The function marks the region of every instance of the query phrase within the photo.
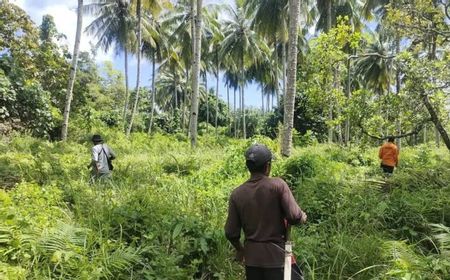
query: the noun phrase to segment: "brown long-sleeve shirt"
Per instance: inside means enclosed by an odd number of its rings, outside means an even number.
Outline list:
[[[253,174],[249,180],[234,190],[231,195],[229,201],[228,217],[225,227],[225,232],[226,236],[235,247],[239,242],[241,231],[243,228],[245,238],[244,247],[244,258],[246,266],[265,267],[283,267],[284,263],[284,247],[286,231],[285,219],[292,225],[300,223],[301,219],[304,214],[296,202],[287,184],[281,178],[271,178],[261,174]]]

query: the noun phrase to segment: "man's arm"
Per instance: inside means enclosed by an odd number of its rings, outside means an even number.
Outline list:
[[[383,147],[380,147],[378,157],[380,158],[378,159],[382,159],[383,155]]]
[[[307,215],[300,208],[295,200],[292,193],[287,184],[283,181],[282,180],[281,191],[281,203],[284,213],[289,224],[294,225],[302,223],[305,223],[307,219]]]
[[[225,226],[225,235],[226,237],[237,251],[239,252],[243,250],[243,247],[240,241],[240,237],[241,229],[242,228],[240,218],[238,213],[237,208],[231,196],[229,200],[228,215],[227,220]]]

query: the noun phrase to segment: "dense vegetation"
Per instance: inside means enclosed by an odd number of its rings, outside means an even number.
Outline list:
[[[243,159],[244,150],[253,142],[263,142],[279,155],[272,172],[287,181],[309,218],[307,225],[294,230],[295,251],[308,279],[363,279],[448,280],[450,276],[450,115],[449,111],[450,67],[450,2],[446,0],[377,0],[355,1],[237,0],[231,5],[203,5],[202,0],[108,0],[78,1],[78,18],[93,16],[95,21],[77,25],[77,30],[93,35],[98,41],[89,52],[70,51],[52,16],[46,14],[40,23],[33,22],[24,10],[7,0],[0,0],[0,279],[241,279],[243,268],[233,261],[233,251],[223,232],[228,197],[232,189],[248,178]],[[99,132],[118,154],[113,179],[90,184],[86,167],[90,160],[90,136]],[[376,147],[391,134],[401,149],[400,166],[393,177],[383,178],[380,173]],[[130,56],[137,57],[136,85],[130,85],[128,69],[116,70],[117,61],[99,63],[95,55],[100,49],[121,54],[127,67]],[[248,83],[258,84],[261,91],[261,108],[248,107]],[[140,73],[140,65],[151,63],[153,73]],[[151,86],[143,87],[139,80],[151,79]],[[225,84],[226,92],[221,91],[220,82]]]
[[[232,189],[248,177],[242,156],[246,148],[253,141],[265,143],[274,150],[279,150],[277,141],[259,137],[247,141],[201,136],[199,149],[191,150],[184,136],[171,136],[134,134],[131,139],[126,139],[121,132],[109,131],[105,136],[118,155],[113,181],[89,185],[86,164],[89,160],[89,135],[83,135],[67,143],[53,143],[26,136],[3,139],[0,145],[0,203],[0,278],[5,279],[239,279],[242,272],[240,266],[232,261],[232,251],[223,234],[228,195]],[[313,145],[306,149],[297,148],[291,158],[274,161],[273,173],[284,178],[290,183],[297,199],[309,216],[308,224],[293,231],[296,254],[310,279],[447,279],[450,274],[449,248],[450,244],[450,222],[450,159],[443,150],[434,151],[426,146],[403,149],[400,169],[395,176],[385,182],[381,178],[375,149],[341,149],[337,146]]]

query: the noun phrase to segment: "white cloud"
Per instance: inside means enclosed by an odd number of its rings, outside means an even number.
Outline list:
[[[68,45],[69,49],[72,53],[75,40],[77,21],[77,15],[76,11],[77,5],[76,1],[64,0],[46,0],[42,1],[28,0],[12,0],[12,3],[16,4],[27,12],[32,20],[38,25],[40,25],[43,16],[47,14],[52,15],[57,28],[59,32],[65,34],[67,38],[64,43]],[[80,47],[80,51],[91,51],[91,43],[96,44],[96,39],[83,33],[81,38]],[[105,60],[113,60],[114,54],[112,50],[106,53],[102,50],[98,49],[96,58],[99,63]],[[83,19],[83,29],[91,23],[94,17],[84,16]]]

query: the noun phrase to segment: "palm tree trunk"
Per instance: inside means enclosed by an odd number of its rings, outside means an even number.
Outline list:
[[[242,84],[240,88],[241,89],[242,107],[243,125],[243,138],[245,139],[247,138],[246,123],[245,103],[244,90],[244,88]]]
[[[215,112],[215,128],[216,138],[218,135],[218,115],[219,111],[218,107],[219,101],[219,78],[220,74],[219,71],[220,65],[218,56],[218,52],[216,52],[216,89]]]
[[[275,75],[274,80],[275,78],[275,89],[277,100],[277,106],[280,107],[280,92],[279,85],[278,68],[279,70],[278,62],[277,43],[277,38],[275,33],[274,40],[274,61]]]
[[[241,94],[242,94],[240,87],[238,89],[238,99],[239,107],[237,111],[237,137],[239,138],[241,134],[240,133],[242,113],[242,98]]]
[[[71,107],[71,102],[73,98],[73,89],[76,76],[79,52],[79,48],[80,44],[82,27],[82,14],[83,0],[78,0],[77,19],[77,25],[75,42],[74,46],[74,50],[71,68],[66,94],[66,99],[64,112],[62,129],[61,134],[61,138],[64,142],[67,139],[69,122],[69,118]]]
[[[137,110],[139,98],[140,90],[139,83],[140,85],[140,73],[141,51],[142,38],[141,27],[141,19],[142,21],[141,12],[141,0],[137,0],[137,13],[138,23],[137,35],[138,39],[137,48],[137,71],[135,100],[131,116],[129,125],[126,133],[127,137],[130,135],[132,128],[135,115]]]
[[[151,92],[152,98],[151,97],[152,103],[152,105],[150,119],[148,131],[148,134],[151,134],[152,130],[154,114],[154,110],[156,105],[155,102],[156,91],[155,80],[156,63],[156,59],[155,52],[153,52],[152,63],[152,88]]]
[[[174,101],[175,105],[174,116],[178,108],[178,94],[177,90],[178,82],[177,84],[178,76],[176,74],[175,69],[173,70],[174,76]]]
[[[234,115],[233,113],[234,117],[234,137],[237,138],[237,128],[238,130],[237,122],[238,120],[236,112],[236,88],[234,88],[234,105],[233,103],[234,109]]]
[[[334,133],[333,132],[333,128],[331,124],[330,124],[328,128],[328,143],[330,143],[330,145],[333,141],[333,137]],[[330,104],[328,113],[328,117],[329,121],[332,121],[333,119],[333,104]]]
[[[332,8],[333,4],[332,1],[334,0],[326,0],[327,17],[326,28],[326,33],[327,33],[331,30],[332,26]]]
[[[282,55],[283,73],[283,96],[285,96],[286,92],[286,81],[287,83],[286,74],[286,63],[287,63],[286,59],[287,55],[286,54],[287,51],[286,46],[286,42],[282,43]]]
[[[296,0],[289,0],[289,50],[288,55],[287,78],[287,87],[284,105],[284,117],[283,121],[284,125],[281,150],[282,155],[289,157],[291,155],[292,141],[292,132],[294,120],[294,109],[296,88],[297,60],[298,26],[300,5],[300,1]]]
[[[207,111],[206,122],[207,124],[206,129],[207,133],[209,129],[209,118],[210,114],[209,109],[209,95],[208,88],[207,77],[207,73],[205,70],[204,79],[206,95],[206,107]]]
[[[190,124],[190,133],[191,147],[194,148],[197,146],[197,133],[198,111],[198,104],[199,82],[200,69],[201,51],[201,45],[202,23],[202,19],[201,15],[202,11],[202,0],[197,0],[197,7],[196,12],[194,33],[195,35],[194,40],[195,48],[193,65],[193,69],[192,88],[193,92],[191,105]]]
[[[125,59],[124,57],[125,63],[125,70],[124,68],[125,74],[125,102],[123,112],[123,118],[122,116],[124,126],[123,127],[124,130],[126,130],[126,126],[127,122],[126,117],[127,119],[127,114],[129,98],[129,92],[128,73],[128,49],[126,45],[124,47],[124,53]]]
[[[273,98],[273,95],[272,95],[273,93],[269,93],[271,94],[267,94],[266,99],[266,112],[270,112],[271,110],[270,105],[270,101],[271,95]]]
[[[183,97],[182,114],[182,130],[183,132],[186,127],[186,116],[187,100],[188,90],[189,72],[189,67],[186,67],[186,76],[185,87],[185,91]]]
[[[263,115],[265,114],[264,107],[264,91],[262,87],[261,89],[261,102],[262,100],[261,106],[261,110]]]
[[[398,68],[396,71],[396,95],[398,95],[400,94],[401,86],[401,82],[400,71]],[[402,128],[401,117],[400,119],[401,113],[401,111],[399,111],[398,114],[398,116],[396,122],[396,126],[397,134],[400,135],[401,135]],[[397,56],[400,52],[400,36],[398,35],[397,34],[395,43],[396,45],[396,54]],[[398,138],[397,141],[397,145],[400,150],[402,146],[402,142],[401,138]],[[398,109],[401,110],[400,108]]]
[[[347,85],[346,96],[347,106],[348,106],[350,101],[351,95],[351,65],[350,56],[347,60]],[[347,146],[350,144],[350,119],[347,112],[347,114],[345,122],[345,124],[344,141]]]

